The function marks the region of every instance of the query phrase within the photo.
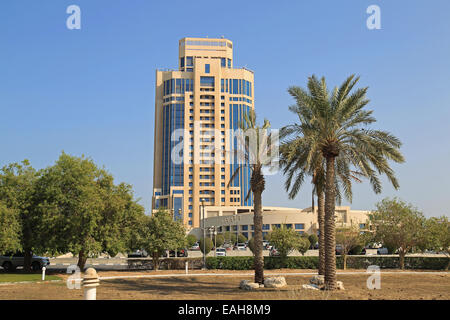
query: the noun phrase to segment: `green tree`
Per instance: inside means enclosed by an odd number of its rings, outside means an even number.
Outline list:
[[[399,186],[393,171],[389,165],[388,160],[400,163],[405,160],[399,151],[401,141],[388,132],[369,129],[368,125],[373,123],[377,120],[372,116],[372,111],[363,109],[370,101],[366,98],[367,88],[353,90],[360,77],[349,76],[340,87],[329,92],[324,77],[319,81],[314,75],[308,79],[308,91],[296,86],[296,109],[300,122],[299,126],[304,137],[308,140],[305,144],[308,157],[316,158],[319,150],[325,162],[324,169],[325,219],[325,289],[330,290],[336,289],[335,224],[335,208],[337,197],[336,181],[337,173],[336,166],[345,166],[347,172],[352,167],[364,177],[368,178],[375,192],[380,194],[381,188],[380,174],[385,174],[396,190]],[[343,184],[344,192],[351,184],[350,180]]]
[[[428,249],[444,253],[447,257],[449,261],[447,265],[446,270],[448,270],[450,265],[450,224],[449,220],[447,216],[443,216],[439,217],[432,217],[428,219],[425,224],[425,248]]]
[[[300,240],[297,247],[297,249],[304,257],[304,255],[308,250],[311,245],[311,244],[307,237],[300,237]]]
[[[312,197],[312,212],[315,212],[314,198],[316,195],[318,204],[317,213],[319,236],[318,240],[319,244],[319,257],[318,272],[321,276],[325,274],[325,202],[326,160],[321,149],[317,145],[316,136],[318,132],[310,129],[315,120],[313,112],[309,111],[305,113],[304,90],[295,86],[289,88],[288,91],[292,97],[296,100],[297,104],[289,107],[289,110],[298,117],[299,122],[283,127],[280,134],[283,142],[280,148],[281,155],[281,159],[280,163],[287,178],[285,185],[286,190],[290,199],[294,199],[297,195],[307,175],[312,177],[311,183],[313,184]],[[336,158],[335,167],[336,176],[335,183],[335,192],[337,201],[340,205],[342,199],[341,192],[342,188],[345,196],[351,203],[352,199],[352,186],[351,181],[362,182],[357,176],[362,176],[360,172],[350,170],[343,153],[341,156]],[[305,126],[306,123],[310,124]]]
[[[193,246],[198,240],[196,236],[194,235],[190,234],[186,236],[186,243],[188,247],[189,248]]]
[[[229,243],[232,242],[233,236],[233,234],[229,231],[227,231],[223,233],[224,238],[225,242]],[[234,236],[234,240],[236,238],[235,234]]]
[[[224,243],[224,236],[221,234],[217,234],[215,237],[216,247],[221,247]]]
[[[245,196],[246,201],[253,193],[254,213],[254,237],[256,243],[262,243],[263,239],[262,232],[262,194],[265,188],[265,178],[263,172],[263,168],[272,166],[275,155],[273,151],[276,144],[271,143],[273,137],[269,130],[270,128],[270,123],[266,118],[262,126],[256,125],[256,114],[252,108],[249,112],[244,114],[244,120],[240,124],[240,128],[242,135],[238,135],[238,139],[241,147],[232,151],[237,155],[241,163],[233,174],[228,184],[228,187],[243,167],[248,167],[242,164],[247,163],[251,171],[250,186],[249,193]],[[262,246],[255,246],[254,268],[255,272],[255,283],[264,284],[264,263]]]
[[[21,250],[21,227],[19,214],[16,210],[8,208],[0,201],[0,255],[6,254],[8,252],[15,252]]]
[[[280,256],[284,258],[295,249],[299,248],[303,241],[298,233],[294,229],[290,228],[286,228],[284,224],[280,228],[276,228],[269,233],[270,237],[269,236],[270,242],[276,249]]]
[[[208,238],[202,239],[204,238],[200,239],[200,244],[199,244],[201,252],[205,254],[206,255],[211,251],[214,245],[212,240],[211,239],[207,237]]]
[[[20,246],[15,248],[23,250],[24,256],[24,270],[28,273],[31,269],[31,260],[33,251],[37,253],[42,244],[38,243],[39,239],[38,234],[34,227],[39,221],[39,216],[35,214],[34,207],[32,201],[35,183],[38,176],[37,172],[30,164],[28,160],[25,160],[20,163],[14,163],[4,166],[0,171],[0,200],[3,204],[7,208],[18,214],[17,218],[20,225]]]
[[[35,209],[39,213],[40,221],[34,228],[40,236],[41,250],[48,249],[49,253],[71,252],[78,255],[78,266],[83,270],[88,257],[104,252],[114,256],[119,252],[127,250],[130,243],[133,229],[140,216],[144,215],[144,209],[133,200],[131,186],[124,184],[114,185],[112,176],[105,170],[98,168],[91,159],[75,157],[62,153],[54,165],[43,170],[35,185],[33,200]]]
[[[362,241],[359,230],[353,226],[351,227],[342,227],[336,229],[336,243],[341,246],[342,251],[340,252],[343,257],[343,267],[345,271],[347,264],[347,257],[350,251],[357,246],[361,245]]]
[[[153,213],[151,217],[147,218],[147,223],[142,227],[143,233],[143,242],[142,246],[152,257],[155,270],[159,269],[159,257],[163,254],[165,250],[176,250],[185,247],[185,234],[186,232],[184,227],[180,221],[174,221],[171,215],[168,211],[161,207],[156,213]]]
[[[370,220],[375,229],[375,237],[377,241],[382,243],[387,247],[395,248],[398,252],[400,259],[400,267],[404,270],[404,258],[406,254],[416,247],[420,245],[423,240],[425,231],[425,219],[422,213],[410,204],[408,204],[396,198],[392,199],[386,198],[376,205],[377,210],[370,214]]]

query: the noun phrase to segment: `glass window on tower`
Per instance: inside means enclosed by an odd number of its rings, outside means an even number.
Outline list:
[[[193,58],[192,56],[190,57],[186,57],[186,66],[193,66]]]
[[[205,73],[210,73],[210,64],[205,64]]]

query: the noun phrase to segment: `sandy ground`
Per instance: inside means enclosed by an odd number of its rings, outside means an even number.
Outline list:
[[[244,300],[249,299],[325,299],[329,300],[340,299],[387,299],[391,300],[404,299],[450,300],[450,273],[403,273],[396,270],[384,270],[395,273],[381,274],[381,290],[367,290],[366,283],[369,274],[351,274],[351,272],[361,272],[361,270],[349,270],[338,275],[338,280],[343,281],[346,291],[325,292],[303,289],[302,284],[308,283],[312,275],[285,275],[288,286],[281,289],[261,289],[257,291],[243,291],[238,288],[240,281],[244,279],[252,279],[252,272],[215,270],[206,272],[210,274],[227,273],[231,276],[214,275],[204,276],[145,278],[103,279],[97,291],[97,299],[169,299],[183,300],[188,299]],[[83,296],[83,290],[68,289],[64,280],[59,282],[45,282],[16,284],[0,286],[0,299],[74,299],[81,300]],[[99,272],[100,277],[148,275],[168,275],[174,271],[124,272]],[[286,273],[313,273],[315,270],[269,270],[265,274]],[[196,270],[191,273],[204,273],[204,271]],[[65,280],[68,275],[60,275]],[[249,274],[244,276],[240,274]]]

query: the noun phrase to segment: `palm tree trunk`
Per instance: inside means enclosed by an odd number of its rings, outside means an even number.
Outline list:
[[[318,213],[319,235],[319,262],[318,275],[325,275],[325,203],[324,194],[322,188],[316,187],[318,195]]]
[[[336,258],[335,251],[336,247],[335,240],[335,176],[334,167],[335,157],[326,157],[326,172],[325,195],[325,290],[335,290],[337,287],[336,280]]]
[[[264,283],[264,262],[262,248],[262,243],[263,239],[262,234],[262,224],[263,220],[262,215],[262,192],[254,192],[254,251],[255,249],[254,256],[255,282],[255,283],[262,284]]]

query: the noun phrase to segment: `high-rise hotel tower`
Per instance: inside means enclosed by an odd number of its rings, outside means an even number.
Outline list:
[[[184,38],[179,41],[179,69],[170,71],[156,71],[155,122],[153,191],[152,207],[154,211],[163,206],[171,211],[175,219],[181,219],[188,228],[199,227],[202,202],[206,206],[253,206],[251,195],[246,201],[246,196],[250,187],[250,170],[247,164],[237,163],[234,151],[237,144],[236,137],[231,133],[238,128],[245,113],[254,108],[254,73],[246,68],[233,68],[233,43],[228,39],[194,38]],[[239,165],[240,169],[231,182],[231,179]]]

